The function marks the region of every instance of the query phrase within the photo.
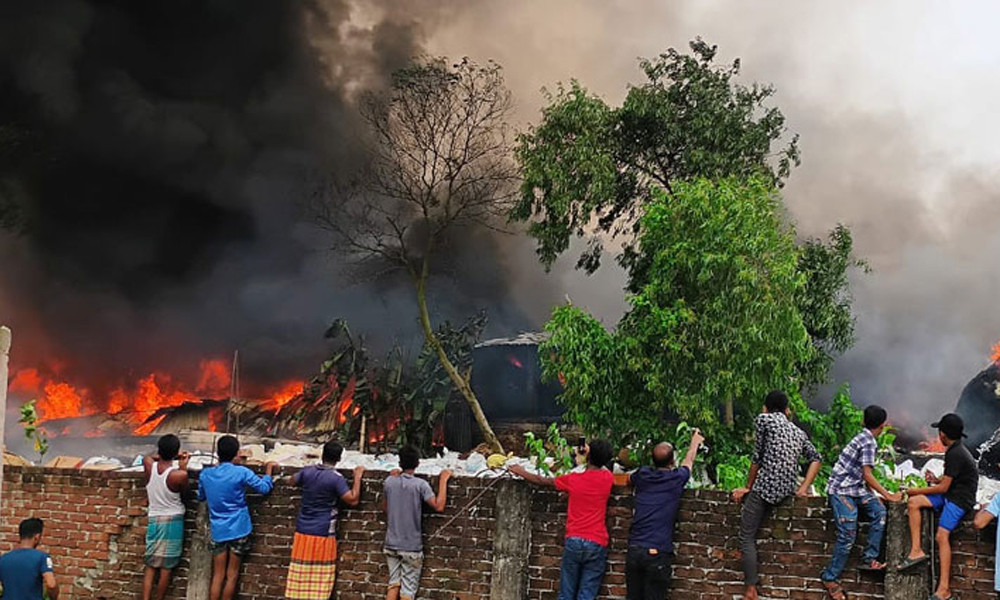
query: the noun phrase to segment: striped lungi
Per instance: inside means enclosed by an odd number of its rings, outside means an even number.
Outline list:
[[[150,516],[146,536],[146,550],[145,557],[146,565],[155,568],[174,569],[179,563],[183,546],[184,524],[184,514],[169,516]]]
[[[335,581],[337,552],[337,541],[335,537],[313,536],[296,532],[293,539],[292,554],[287,577],[285,597],[292,600],[328,600],[332,593]]]

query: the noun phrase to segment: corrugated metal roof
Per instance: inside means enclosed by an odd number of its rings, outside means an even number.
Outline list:
[[[546,332],[523,332],[514,337],[504,338],[498,338],[482,342],[476,345],[476,348],[513,345],[524,346],[531,345],[536,346],[549,339],[550,335]]]

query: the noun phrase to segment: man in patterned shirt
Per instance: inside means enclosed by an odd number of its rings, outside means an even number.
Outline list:
[[[886,509],[873,491],[890,501],[899,503],[902,494],[888,492],[877,480],[872,472],[877,452],[877,438],[886,427],[887,413],[882,407],[871,405],[864,410],[864,429],[843,449],[828,481],[827,491],[837,530],[837,537],[833,555],[829,564],[820,577],[832,600],[845,600],[846,596],[838,580],[846,564],[857,534],[857,524],[859,509],[868,515],[870,522],[866,548],[862,556],[860,569],[881,572],[887,565],[878,561],[886,520]]]
[[[733,499],[737,502],[743,502],[740,527],[740,544],[746,589],[744,600],[758,600],[757,586],[759,581],[757,567],[756,534],[762,522],[774,506],[790,495],[809,496],[808,491],[820,468],[821,457],[803,431],[788,420],[788,398],[782,391],[773,391],[766,396],[763,413],[755,419],[755,447],[746,487],[733,491]],[[804,456],[810,463],[804,480],[798,486],[799,462]]]

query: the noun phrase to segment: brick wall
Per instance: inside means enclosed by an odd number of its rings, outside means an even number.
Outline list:
[[[0,528],[0,552],[10,549],[16,541],[16,523],[30,515],[46,519],[45,549],[52,554],[66,599],[137,597],[140,589],[145,526],[145,496],[141,475],[14,467],[5,469]],[[435,536],[428,543],[421,597],[430,600],[484,600],[489,599],[496,519],[497,487],[486,489],[489,480],[456,479],[449,487],[449,509],[442,515],[426,515],[425,538]],[[731,600],[741,592],[741,575],[736,553],[739,510],[718,491],[687,491],[678,524],[674,583],[670,597],[694,600]],[[823,499],[798,499],[779,508],[766,523],[759,542],[765,598],[823,599],[817,576],[827,561],[835,534]],[[361,506],[341,512],[337,597],[342,600],[382,600],[387,573],[380,550],[385,530],[380,510],[382,474],[367,474]],[[292,488],[280,485],[270,497],[251,499],[256,538],[254,550],[244,566],[240,597],[247,600],[281,599],[299,497]],[[554,600],[557,594],[565,500],[552,490],[536,490],[532,496],[528,599]],[[964,523],[955,538],[956,589],[964,600],[991,600],[993,558],[992,531],[980,534]],[[609,508],[609,525],[612,538],[610,564],[601,598],[624,598],[624,551],[631,510],[631,496],[616,493]],[[852,599],[882,598],[882,581],[868,576],[858,579],[856,560],[861,548],[857,547],[843,579]],[[169,597],[173,600],[186,598],[189,551],[194,535],[186,535],[185,552]],[[475,505],[443,531],[441,526],[480,493]],[[195,510],[188,510],[188,533],[196,530]]]

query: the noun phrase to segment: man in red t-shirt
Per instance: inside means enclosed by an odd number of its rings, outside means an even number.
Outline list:
[[[511,472],[534,484],[553,487],[569,494],[568,503],[565,541],[561,567],[560,587],[558,600],[594,600],[597,596],[606,568],[609,535],[605,524],[607,503],[614,483],[613,474],[607,469],[613,456],[610,444],[603,440],[593,440],[586,449],[587,463],[585,471],[552,478],[545,477],[530,473],[518,464],[509,468]]]

